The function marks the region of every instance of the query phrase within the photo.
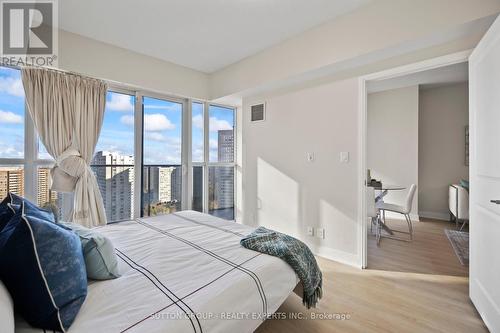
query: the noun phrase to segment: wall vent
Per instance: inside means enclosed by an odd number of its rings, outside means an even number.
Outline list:
[[[265,119],[265,103],[259,103],[261,104],[252,105],[251,108],[251,122],[264,121]]]

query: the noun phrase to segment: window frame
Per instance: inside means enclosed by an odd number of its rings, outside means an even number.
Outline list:
[[[234,220],[236,220],[236,204],[237,200],[236,175],[237,143],[237,135],[238,113],[236,107],[193,99],[190,99],[190,111],[192,110],[192,103],[198,103],[203,104],[203,140],[203,162],[191,162],[192,156],[192,134],[190,133],[190,141],[189,145],[190,163],[188,166],[189,192],[190,207],[192,207],[193,189],[193,167],[203,167],[203,198],[202,203],[203,209],[203,213],[208,214],[209,212],[209,167],[233,167],[233,173],[234,177],[233,184],[233,206],[235,210],[234,215]],[[233,142],[233,162],[210,162],[210,148],[209,144],[210,136],[210,106],[225,108],[233,111],[233,133],[234,137]],[[192,114],[190,113],[190,131],[192,128]]]
[[[160,93],[130,85],[107,80],[103,80],[108,83],[107,92],[113,92],[135,96],[134,116],[134,193],[139,194],[134,196],[133,206],[134,210],[134,218],[140,218],[142,214],[141,207],[142,195],[143,147],[144,114],[143,109],[143,97],[149,97],[182,104],[181,166],[182,170],[182,196],[181,210],[192,209],[193,184],[192,180],[193,172],[193,166],[203,166],[203,212],[208,214],[208,174],[210,166],[228,166],[234,168],[234,194],[235,220],[236,218],[237,186],[236,174],[237,144],[237,128],[239,123],[237,107],[229,105],[220,104],[193,98],[186,98],[173,95]],[[38,195],[38,168],[43,167],[52,168],[55,160],[39,158],[38,136],[25,101],[24,110],[25,114],[24,121],[25,140],[24,145],[24,158],[0,158],[0,166],[22,166],[24,170],[24,184],[25,198],[36,203]],[[232,110],[234,118],[233,124],[234,138],[234,155],[233,162],[209,162],[209,110],[210,106],[222,107]],[[203,133],[204,145],[203,150],[204,162],[192,162],[192,103],[203,103],[203,116],[204,124]],[[20,70],[19,66],[11,66],[0,63],[0,66]],[[121,221],[109,221],[112,223]]]

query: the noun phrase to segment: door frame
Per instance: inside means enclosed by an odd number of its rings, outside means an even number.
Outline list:
[[[366,197],[365,193],[366,187],[367,145],[367,85],[368,81],[378,81],[407,75],[460,63],[467,62],[473,50],[467,50],[438,57],[374,73],[363,76],[358,79],[359,88],[358,123],[358,157],[359,161],[358,168],[358,245],[359,261],[358,266],[363,269],[367,267],[367,234],[368,230],[366,214]]]

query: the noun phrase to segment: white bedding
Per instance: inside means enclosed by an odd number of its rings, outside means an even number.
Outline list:
[[[184,211],[178,213],[113,224],[98,229],[112,240],[116,248],[122,277],[106,281],[90,281],[88,295],[69,333],[106,332],[159,332],[253,332],[265,319],[264,313],[273,314],[297,285],[298,279],[289,265],[277,258],[245,249],[238,243],[242,237],[252,232],[253,228],[192,211]],[[21,320],[16,320],[16,333],[43,332],[30,327]]]

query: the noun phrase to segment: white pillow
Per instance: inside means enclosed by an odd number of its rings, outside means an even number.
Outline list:
[[[0,331],[6,333],[14,333],[15,329],[14,320],[14,314],[12,298],[2,282],[0,280]]]

